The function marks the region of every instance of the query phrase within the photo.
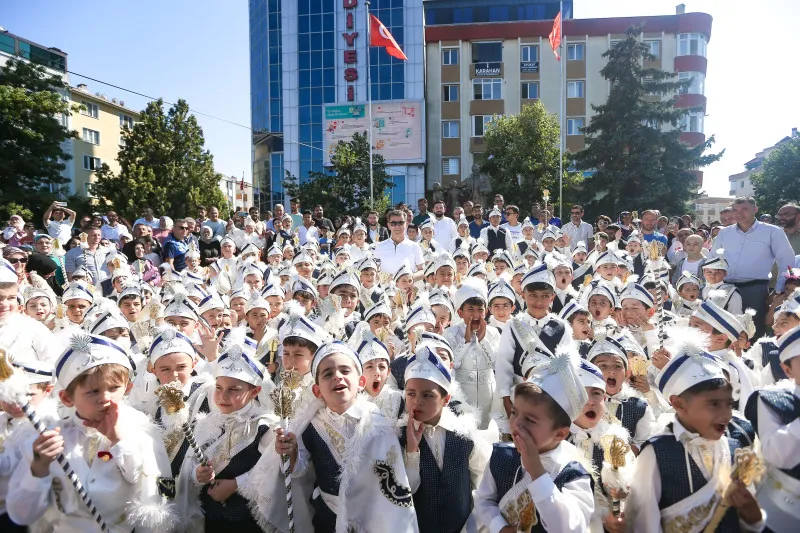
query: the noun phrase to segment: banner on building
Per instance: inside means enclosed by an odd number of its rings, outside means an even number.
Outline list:
[[[373,126],[372,137],[374,153],[382,155],[387,164],[399,164],[424,163],[424,130],[423,103],[419,101],[372,102],[372,118]],[[367,132],[368,126],[367,104],[329,104],[324,107],[323,132],[323,147],[325,151],[324,165],[329,165],[331,157],[339,141],[349,141],[355,133]]]

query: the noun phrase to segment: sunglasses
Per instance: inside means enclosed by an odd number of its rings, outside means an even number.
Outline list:
[[[389,226],[395,226],[393,227],[401,226],[405,224],[403,221],[391,221],[393,222],[389,222]]]
[[[10,258],[9,257],[8,262],[12,264],[18,264],[20,263],[25,264],[29,261],[27,257],[23,257],[21,258]]]
[[[177,229],[186,230],[188,230],[188,226],[179,226],[181,227],[177,227]]]

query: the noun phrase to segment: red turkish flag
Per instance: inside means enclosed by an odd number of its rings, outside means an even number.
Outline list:
[[[561,12],[559,12],[555,20],[554,19],[554,24],[550,34],[549,35],[549,41],[555,55],[558,61],[560,61],[559,47],[560,47],[562,39],[561,26]]]
[[[370,14],[370,46],[375,46],[384,47],[389,55],[401,60],[406,60],[408,59],[387,28],[383,25],[381,21],[374,16]]]

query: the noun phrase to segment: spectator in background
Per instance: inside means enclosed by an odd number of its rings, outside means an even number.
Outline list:
[[[172,231],[174,224],[171,218],[166,216],[162,216],[159,220],[159,228],[154,230],[153,231],[153,236],[157,241],[163,245],[164,241],[168,238]]]
[[[654,240],[656,240],[662,243],[666,246],[668,245],[668,240],[666,236],[657,231],[658,215],[656,211],[652,210],[645,210],[641,216],[641,232],[643,240],[648,243]]]
[[[200,232],[200,236],[198,240],[198,249],[200,254],[202,266],[209,266],[221,255],[220,246],[220,240],[214,237],[212,228],[206,226],[202,226]]]
[[[334,226],[330,219],[324,217],[324,211],[322,205],[315,205],[313,212],[313,216],[312,218],[317,229],[320,230],[320,234],[323,236],[329,232],[335,232]]]
[[[506,223],[507,221],[505,213],[505,203],[504,198],[502,194],[495,194],[494,199],[494,206],[497,207],[501,214],[501,225]]]
[[[134,225],[134,240],[124,245],[122,249],[123,254],[128,258],[129,263],[136,259],[135,250],[134,248],[136,240],[144,239],[148,244],[148,249],[147,253],[151,253],[155,255],[158,260],[158,264],[160,264],[161,246],[159,242],[152,237],[152,229],[148,224],[139,224]]]
[[[596,231],[605,231],[607,227],[612,223],[611,218],[605,215],[600,215],[596,221],[595,227]],[[624,229],[622,228],[623,233],[624,235]]]
[[[82,233],[86,233],[89,228],[93,227],[92,222],[92,216],[84,216],[80,218],[80,223],[78,228],[73,228],[73,235],[78,236]]]
[[[630,211],[624,211],[620,213],[619,220],[619,224],[622,231],[623,237],[626,241],[634,230],[632,222],[632,215]],[[608,219],[608,224],[610,224],[612,220]],[[605,231],[602,228],[601,231]]]
[[[570,222],[564,225],[562,229],[565,234],[569,236],[569,242],[570,250],[574,250],[578,242],[583,242],[587,249],[591,249],[591,246],[594,232],[592,226],[588,223],[582,220],[585,211],[581,205],[573,205],[570,210]]]
[[[198,206],[197,208],[196,225],[198,230],[203,224],[207,219],[207,209],[203,206]]]
[[[456,223],[457,224],[460,219],[461,216],[464,212],[463,208],[459,206],[456,206],[453,210],[453,219]]]
[[[255,206],[248,208],[248,214],[250,218],[254,223],[255,231],[259,236],[263,236],[266,227],[265,222],[261,219],[260,215],[259,208]]]
[[[430,218],[430,214],[428,211],[428,203],[426,198],[423,197],[418,199],[418,215],[414,216],[411,222],[415,225],[419,226],[423,222],[429,218]]]
[[[68,277],[71,281],[72,273],[80,266],[84,266],[91,275],[94,285],[99,288],[106,274],[101,270],[106,263],[106,258],[109,251],[101,246],[100,247],[101,233],[100,228],[91,227],[86,229],[87,240],[85,246],[78,246],[69,250],[65,256],[65,268]]]
[[[59,290],[55,292],[58,296],[62,292],[60,288],[67,282],[65,275],[63,254],[59,255],[54,253],[53,238],[46,234],[39,234],[34,239],[34,248],[36,253],[46,256],[53,260],[56,264],[57,268],[55,271],[55,285],[59,287]]]
[[[292,219],[294,228],[300,228],[303,224],[303,215],[301,211],[300,201],[299,198],[292,198],[290,201],[290,215]]]
[[[219,218],[219,211],[217,207],[213,206],[208,211],[209,219],[202,223],[203,226],[207,226],[211,228],[215,237],[221,239],[225,236],[227,223]]]
[[[48,208],[43,216],[43,222],[48,234],[53,238],[58,240],[60,246],[64,247],[72,235],[72,228],[76,219],[76,213],[58,202],[53,202]]]
[[[152,208],[147,207],[142,210],[142,216],[134,222],[134,225],[141,223],[146,224],[155,230],[159,228],[160,220],[154,216]]]
[[[7,260],[13,267],[17,275],[19,284],[23,286],[28,283],[26,268],[29,259],[27,253],[21,249],[15,246],[5,246],[2,251],[3,258]]]
[[[735,218],[734,213],[732,207],[727,207],[720,211],[720,221],[722,226],[725,227],[729,226],[735,222]]]
[[[186,267],[185,256],[189,248],[188,228],[185,219],[178,219],[173,227],[171,234],[165,239],[162,249],[162,256],[163,262],[170,264],[175,272],[182,272]]]
[[[378,211],[371,211],[367,213],[367,243],[373,244],[376,242],[383,241],[389,238],[389,232],[387,228],[379,224]]]
[[[7,225],[2,234],[4,242],[11,246],[18,246],[20,240],[25,236],[24,227],[24,219],[19,215],[14,214],[10,217]]]
[[[278,233],[281,229],[282,221],[285,211],[283,204],[276,204],[273,209],[273,217],[267,221],[265,227],[266,231],[270,231],[274,233]]]
[[[109,210],[106,214],[106,218],[108,222],[101,227],[101,236],[115,244],[119,244],[120,234],[127,231],[127,229],[124,225],[120,224],[118,215],[114,210]]]
[[[796,204],[791,203],[785,205],[780,208],[777,214],[777,220],[778,224],[784,231],[794,251],[795,255],[800,255],[800,207]],[[785,270],[785,266],[781,266],[781,270]]]
[[[764,222],[762,223],[772,224],[772,216],[769,214],[764,214],[759,217],[759,221]]]
[[[463,212],[466,217],[468,222],[472,222],[474,219],[473,213],[474,205],[473,201],[467,200],[462,205]]]
[[[24,235],[19,240],[18,246],[32,246],[36,232],[35,225],[33,222],[25,222],[23,227],[23,231]]]
[[[520,208],[514,205],[507,205],[504,209],[507,222],[500,224],[511,236],[513,242],[516,243],[523,240],[522,225],[519,221]]]
[[[447,243],[444,245],[449,245],[450,242],[457,237],[457,230],[456,223],[450,218],[445,215],[446,205],[444,201],[435,201],[433,215],[433,227],[436,240],[441,243]]]
[[[381,271],[394,275],[404,263],[413,272],[421,270],[424,264],[421,247],[407,237],[405,231],[406,223],[404,211],[394,210],[387,215],[387,220],[391,233],[391,238],[380,242],[375,246],[374,257]]]
[[[482,230],[490,226],[489,221],[483,220],[483,207],[479,204],[473,207],[473,220],[469,226],[470,235],[476,239],[480,238]]]
[[[309,242],[319,243],[319,229],[315,226],[311,211],[306,209],[303,213],[302,223],[298,230],[298,241],[301,246]]]

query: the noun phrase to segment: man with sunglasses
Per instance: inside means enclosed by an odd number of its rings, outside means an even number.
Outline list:
[[[590,249],[594,233],[592,225],[582,220],[584,213],[582,206],[578,205],[573,205],[570,210],[570,221],[562,227],[562,232],[569,237],[570,250],[574,250],[578,242],[582,242],[587,246],[587,250]]]
[[[189,249],[189,244],[191,240],[187,221],[184,219],[178,219],[174,224],[172,232],[165,240],[162,246],[162,257],[164,262],[170,264],[176,272],[182,272],[186,267],[185,256]]]
[[[407,238],[406,233],[406,213],[400,210],[391,210],[386,217],[390,232],[390,238],[375,245],[374,258],[382,271],[393,275],[404,263],[413,271],[421,271],[424,264],[421,247]]]

